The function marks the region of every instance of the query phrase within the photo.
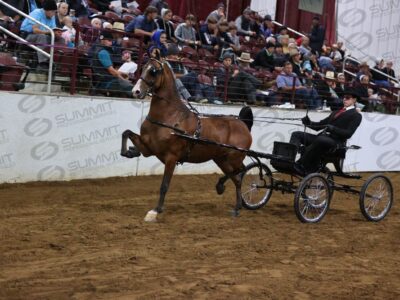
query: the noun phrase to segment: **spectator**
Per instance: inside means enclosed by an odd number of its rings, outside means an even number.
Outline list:
[[[113,63],[111,58],[112,54],[110,50],[112,43],[113,37],[111,33],[107,31],[103,31],[99,37],[100,41],[100,45],[97,46],[94,54],[94,58],[92,61],[93,77],[95,84],[96,90],[107,91],[121,92],[124,96],[128,97],[132,97],[132,90],[133,86],[130,81],[127,80],[123,77],[127,75],[125,75],[114,68]]]
[[[155,7],[157,9],[158,15],[162,16],[162,9],[169,9],[169,6],[167,2],[163,0],[152,0],[149,4],[149,6]]]
[[[322,48],[325,38],[325,28],[320,25],[320,18],[317,16],[315,16],[312,21],[312,24],[311,31],[308,37],[309,37],[310,41],[310,46],[313,51],[319,53],[321,53]]]
[[[152,37],[152,43],[153,43],[151,47],[155,47],[160,50],[160,56],[162,57],[166,57],[168,54],[168,50],[167,37],[165,31],[159,29],[155,31]]]
[[[232,42],[232,47],[234,50],[235,51],[239,51],[241,45],[240,44],[240,40],[238,35],[237,34],[237,27],[234,22],[229,22],[229,26],[228,28],[229,32],[227,34],[230,39]]]
[[[48,45],[51,41],[50,36],[50,32],[44,27],[26,18],[23,22],[21,26],[21,30],[26,36],[26,40],[31,43],[36,44],[40,44],[37,46],[41,49],[45,49],[44,45]],[[57,6],[55,0],[44,0],[42,9],[37,9],[30,13],[31,17],[46,25],[52,29],[56,27],[55,16],[57,10]],[[48,67],[48,57],[37,51],[37,55],[40,68],[47,69]]]
[[[273,26],[272,19],[270,15],[265,15],[263,21],[262,25],[261,25],[260,29],[264,37],[267,38],[273,35]]]
[[[221,67],[216,70],[217,82],[218,86],[224,86],[226,82],[228,86],[228,98],[236,100],[245,98],[248,104],[254,104],[256,100],[256,90],[260,87],[262,83],[252,75],[247,73],[248,72],[241,71],[236,68],[234,69],[232,65],[232,58],[230,54],[226,53],[223,57],[223,67]],[[246,59],[243,60],[251,61]],[[228,82],[225,81],[228,79]]]
[[[337,85],[336,84],[335,77],[335,73],[332,71],[327,71],[324,77],[325,78],[319,78],[319,79],[316,83],[316,88],[321,99],[327,101],[327,106],[331,108],[332,111],[337,110],[339,110],[343,105],[343,103],[339,96],[336,92]]]
[[[255,60],[252,64],[253,67],[258,68],[264,68],[270,71],[274,71],[276,66],[275,64],[274,57],[275,45],[270,42],[266,44],[265,48],[258,52],[255,58]]]
[[[288,30],[286,26],[281,26],[278,31],[278,32],[275,36],[277,41],[279,42],[279,37],[282,35],[286,35],[290,34],[288,32]]]
[[[225,19],[221,19],[217,26],[217,28],[216,35],[220,50],[217,56],[222,58],[222,55],[227,51],[234,55],[235,47],[235,45],[228,34],[229,24]]]
[[[102,28],[102,21],[98,18],[93,18],[91,21],[91,26],[96,29],[101,30]]]
[[[67,17],[68,11],[68,4],[65,2],[59,2],[57,6],[57,13],[55,18],[56,22],[56,27],[61,28],[64,26],[63,20],[66,15]]]
[[[379,86],[382,86],[386,88],[390,88],[391,86],[387,76],[385,75],[384,70],[384,61],[381,57],[376,60],[376,64],[374,68],[372,70],[371,68],[372,79],[375,84]]]
[[[128,32],[132,32],[135,34],[145,36],[145,42],[149,41],[153,33],[157,28],[157,26],[154,20],[156,19],[158,12],[157,8],[153,6],[148,6],[145,10],[143,15],[138,16],[132,21],[127,25],[125,31]]]
[[[66,16],[65,18],[64,16],[63,23],[65,24],[63,28],[65,30],[62,34],[62,36],[64,39],[67,46],[73,48],[71,47],[75,47],[75,41],[76,31],[74,27],[73,26],[72,18],[68,16]],[[79,44],[81,44],[81,40],[80,38]]]
[[[387,67],[383,68],[383,72],[394,78],[396,78],[395,75],[395,71],[393,69],[393,63],[392,61],[388,61],[386,62],[386,66]]]
[[[201,44],[197,37],[196,31],[193,26],[195,25],[196,21],[194,15],[190,14],[188,14],[185,19],[185,23],[182,23],[178,25],[175,31],[175,36],[178,40],[181,46],[182,45],[187,45],[195,47],[196,46]]]
[[[330,71],[335,71],[335,68],[333,64],[333,61],[325,52],[321,54],[321,55],[318,59],[318,64],[323,73],[329,70]]]
[[[238,32],[239,35],[250,36],[256,36],[256,32],[251,30],[252,28],[252,24],[251,15],[252,11],[249,7],[244,10],[242,15],[237,17],[235,21],[235,25],[237,26]]]
[[[308,88],[302,85],[297,76],[293,71],[292,65],[289,61],[284,63],[283,70],[281,74],[279,74],[276,80],[277,86],[279,90],[286,94],[286,97],[290,95],[294,91],[296,99],[300,100],[310,109],[316,109],[320,107],[320,101],[317,94],[316,90],[312,88]]]
[[[364,61],[359,66],[359,72],[357,72],[356,77],[356,81],[360,82],[360,78],[362,75],[366,75],[369,77],[367,78],[372,78],[372,75],[370,71],[368,63]]]
[[[96,0],[95,3],[97,9],[103,13],[104,13],[109,10],[113,10],[114,8],[111,4],[111,0]]]
[[[174,34],[174,29],[172,21],[171,23],[172,15],[172,11],[169,9],[162,9],[161,12],[161,18],[157,19],[156,22],[158,29],[164,30],[166,34],[167,38],[167,40],[176,43],[177,41]]]
[[[289,54],[289,35],[279,35],[278,40],[279,43],[282,47],[284,55],[285,54]]]
[[[335,89],[335,91],[339,98],[342,99],[344,95],[345,87],[345,77],[344,73],[339,73],[337,76],[337,83]]]
[[[299,50],[300,54],[304,57],[305,56],[310,56],[311,54],[312,49],[311,48],[309,45],[310,41],[308,37],[306,36],[305,36],[301,38],[301,44],[299,48]]]
[[[335,64],[335,62],[339,62],[343,60],[343,56],[342,56],[341,52],[340,52],[337,44],[334,44],[333,43],[331,52],[329,56],[333,61]]]
[[[346,50],[344,46],[343,42],[339,41],[337,42],[338,50],[341,54],[343,59],[345,56],[345,54]]]
[[[370,77],[367,75],[362,74],[360,77],[360,82],[356,85],[355,89],[360,97],[360,98],[359,102],[364,105],[363,109],[361,110],[366,111],[372,111],[372,107],[373,108],[370,104],[369,99],[368,89],[369,85]]]
[[[304,79],[305,75],[303,69],[301,59],[301,54],[296,50],[292,50],[290,53],[290,57],[289,61],[291,62],[293,72],[297,75],[300,80],[300,81],[304,83]]]
[[[0,17],[3,21],[0,21],[0,25],[7,28],[8,26],[8,22],[17,22],[21,20],[21,15],[20,15],[16,12],[1,4],[0,5]],[[9,1],[5,1],[5,2],[18,9],[22,11],[24,11],[25,3],[27,1],[7,0]]]
[[[207,22],[210,17],[213,17],[218,22],[221,20],[219,19],[225,18],[225,7],[224,3],[221,2],[217,4],[217,9],[213,11],[207,16],[206,21]]]
[[[69,6],[69,11],[74,10],[75,12],[75,17],[80,18],[78,17],[86,16],[90,15],[90,11],[89,6],[87,0],[68,0],[66,1]]]
[[[103,22],[102,27],[104,29],[108,29],[112,30],[113,28],[113,24],[112,24],[109,22]]]
[[[137,69],[137,65],[136,63],[132,61],[131,54],[131,52],[127,50],[126,50],[122,52],[122,56],[121,60],[124,62],[118,70],[120,74],[121,73],[123,78],[128,78],[134,74],[135,73]]]
[[[283,48],[281,44],[280,43],[276,43],[273,57],[275,65],[275,69],[277,69],[279,73],[280,72],[282,71],[282,68],[285,62],[289,60],[289,56],[287,54],[283,53]]]
[[[219,49],[219,42],[216,35],[217,29],[217,20],[213,17],[208,18],[208,19],[207,23],[202,25],[200,28],[200,38],[202,45],[202,47],[210,51]]]

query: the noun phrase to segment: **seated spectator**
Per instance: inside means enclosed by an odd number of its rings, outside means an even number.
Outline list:
[[[327,70],[331,71],[335,71],[335,68],[333,64],[333,60],[330,58],[326,52],[323,52],[319,58],[318,59],[318,64],[321,69],[327,71]]]
[[[254,59],[252,59],[250,53],[242,52],[240,57],[237,58],[239,70],[241,71],[245,71],[251,68],[251,65],[254,61]]]
[[[390,79],[388,77],[384,75],[384,61],[382,58],[378,58],[377,60],[376,58],[376,64],[374,68],[372,70],[371,68],[372,79],[375,84],[379,86],[382,86],[386,88],[390,88],[392,86],[391,85],[388,79]]]
[[[156,22],[158,29],[164,30],[166,34],[167,38],[168,41],[176,43],[177,41],[174,34],[174,29],[172,21],[171,23],[172,15],[172,11],[169,9],[162,9],[161,14],[161,18],[156,19]]]
[[[68,0],[66,1],[69,6],[69,10],[74,10],[75,12],[75,17],[80,18],[78,17],[86,16],[90,15],[90,9],[87,0]]]
[[[65,24],[63,28],[65,30],[62,34],[62,36],[64,39],[67,46],[73,48],[71,47],[75,47],[75,41],[76,31],[74,27],[73,26],[73,22],[71,17],[67,16],[65,18],[64,16],[63,23]],[[79,39],[79,44],[81,44],[83,43],[80,37]]]
[[[8,28],[8,22],[17,22],[21,21],[21,15],[20,15],[16,12],[1,4],[0,5],[0,18],[3,20],[0,20],[0,26],[2,26]],[[18,9],[24,12],[25,2],[26,1],[9,0],[7,1],[5,1],[5,2]]]
[[[301,54],[304,58],[304,56],[310,56],[311,54],[312,49],[311,48],[309,45],[309,38],[306,36],[305,36],[301,38],[301,44],[299,48],[300,55]]]
[[[310,109],[317,109],[321,107],[321,102],[318,97],[318,95],[315,89],[303,86],[295,73],[293,73],[293,69],[292,65],[289,61],[284,63],[283,72],[277,76],[276,83],[279,90],[286,94],[286,101],[288,101],[291,94],[294,90],[295,95],[295,99],[300,100]]]
[[[273,56],[275,68],[279,72],[281,72],[283,67],[284,63],[289,60],[289,55],[284,53],[283,54],[283,49],[281,44],[276,42],[275,49]],[[280,69],[277,69],[278,68]]]
[[[229,22],[228,32],[227,34],[230,39],[232,42],[232,47],[234,50],[235,51],[239,51],[241,45],[240,44],[240,40],[238,35],[237,34],[237,28],[234,22]]]
[[[369,112],[373,110],[372,104],[371,106],[370,104],[368,91],[369,85],[370,77],[367,75],[362,74],[360,77],[360,82],[356,85],[355,89],[359,95],[361,97],[360,98],[359,102],[364,105],[362,111],[365,111]]]
[[[63,19],[67,16],[68,12],[68,4],[65,2],[59,2],[57,5],[57,13],[55,18],[56,22],[56,27],[61,28],[64,26]]]
[[[305,76],[302,64],[301,58],[301,54],[296,50],[291,50],[290,54],[290,58],[289,61],[291,62],[293,71],[298,77],[303,84],[304,84],[304,78]]]
[[[335,91],[339,98],[342,99],[344,95],[345,87],[345,77],[344,73],[339,73],[337,76],[337,81],[335,89]]]
[[[131,55],[131,51],[127,50],[124,50],[122,53],[122,58],[123,63],[121,66],[118,70],[119,74],[120,72],[122,76],[123,77],[127,79],[135,73],[137,69],[137,65],[136,63],[132,61]]]
[[[217,50],[219,49],[219,42],[217,36],[216,37],[217,31],[217,20],[213,17],[209,17],[207,23],[202,25],[200,28],[200,38],[202,45],[202,47],[210,51]]]
[[[387,60],[386,65],[385,69],[384,67],[382,71],[386,74],[394,78],[396,78],[395,73],[395,71],[393,69],[393,63],[392,61],[388,61]]]
[[[100,36],[100,45],[97,46],[94,52],[92,63],[93,75],[93,80],[95,85],[95,89],[108,92],[118,92],[122,93],[126,97],[132,97],[132,90],[133,86],[131,82],[125,79],[126,75],[125,75],[114,68],[113,63],[111,58],[112,54],[110,50],[112,43],[113,37],[111,33],[107,31],[103,31]]]
[[[360,78],[363,74],[364,75],[368,76],[368,78],[372,78],[372,75],[370,71],[368,63],[364,61],[359,66],[359,73],[358,71],[356,75],[356,79],[359,83],[360,82]]]
[[[103,22],[102,27],[104,29],[108,29],[112,30],[113,28],[113,24],[112,24],[109,22]]]
[[[149,41],[153,33],[157,28],[157,26],[155,22],[158,12],[157,8],[153,6],[148,6],[145,10],[143,15],[138,16],[132,21],[127,25],[125,31],[128,32],[132,32],[135,34],[145,36],[145,42]]]
[[[337,44],[333,44],[332,47],[331,52],[329,56],[333,61],[334,63],[337,62],[341,62],[343,59],[341,52],[340,52]]]
[[[169,9],[169,7],[168,3],[164,0],[151,0],[148,6],[156,7],[158,15],[162,16],[162,9]]]
[[[265,38],[267,38],[273,35],[273,26],[272,19],[270,15],[265,15],[263,19],[263,22],[260,28],[260,30],[262,34]]]
[[[216,35],[217,41],[219,46],[218,57],[222,58],[222,55],[226,52],[230,52],[233,56],[235,51],[236,47],[235,45],[228,34],[229,24],[225,19],[221,19],[217,26]]]
[[[256,90],[260,87],[262,83],[256,78],[250,74],[246,72],[238,70],[237,68],[233,68],[232,63],[232,58],[230,54],[226,53],[223,57],[223,64],[224,66],[217,69],[215,74],[217,78],[217,85],[220,86],[228,85],[228,97],[233,100],[243,99],[244,98],[248,104],[254,104],[256,101]],[[228,79],[228,82],[225,80]]]
[[[191,14],[188,14],[185,19],[185,23],[182,23],[178,25],[175,31],[175,37],[178,39],[180,46],[187,45],[194,47],[201,45],[201,42],[198,40],[196,31],[194,27],[193,26],[195,25],[196,21],[195,16]]]
[[[97,9],[103,13],[104,13],[109,10],[113,10],[114,8],[112,4],[111,3],[112,0],[96,0],[95,3]]]
[[[338,110],[343,106],[343,102],[339,96],[336,92],[336,87],[337,89],[335,78],[335,73],[332,71],[327,71],[324,77],[323,78],[319,77],[318,80],[315,80],[315,87],[321,100],[326,100],[327,104],[327,106],[331,108],[332,111]]]
[[[276,66],[274,59],[274,57],[275,45],[270,42],[266,44],[265,48],[258,52],[253,63],[252,62],[252,67],[257,68],[264,68],[270,71],[274,71]]]
[[[168,55],[168,50],[167,37],[165,31],[159,29],[155,31],[152,37],[152,46],[150,47],[154,47],[160,50],[160,56],[164,58],[165,57]]]
[[[96,29],[101,30],[102,28],[102,21],[98,18],[93,18],[91,21],[91,26]]]
[[[217,9],[213,11],[208,15],[206,19],[206,24],[211,16],[212,17],[218,22],[221,20],[219,19],[225,18],[225,7],[224,3],[220,2],[217,6]]]
[[[346,48],[344,46],[343,42],[339,41],[337,42],[338,50],[341,54],[343,59],[345,56]]]
[[[279,39],[281,35],[289,35],[288,30],[286,26],[281,26],[278,31],[276,35],[275,36],[277,41],[279,42]]]
[[[279,35],[278,42],[282,45],[283,53],[285,54],[289,54],[289,35]]]
[[[235,25],[237,26],[238,32],[239,35],[255,37],[258,34],[254,31],[250,29],[252,29],[252,24],[251,15],[252,11],[249,7],[244,10],[242,15],[238,16],[235,21]]]
[[[39,49],[45,49],[45,45],[47,45],[51,43],[50,32],[46,28],[26,18],[23,22],[21,26],[21,32],[26,36],[26,40],[34,44],[38,44]],[[46,25],[52,29],[56,27],[55,15],[57,11],[57,6],[55,0],[44,0],[42,9],[37,9],[30,13],[31,17]],[[41,68],[48,69],[48,57],[39,52],[37,52],[38,61]]]

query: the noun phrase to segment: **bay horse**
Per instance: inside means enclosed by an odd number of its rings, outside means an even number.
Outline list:
[[[137,82],[132,91],[137,97],[143,99],[147,94],[152,93],[149,113],[141,126],[139,135],[129,130],[124,131],[122,135],[122,142],[121,155],[130,158],[136,157],[141,154],[145,157],[155,155],[165,166],[157,207],[146,214],[145,221],[156,221],[157,215],[163,211],[164,201],[176,164],[185,162],[200,163],[213,160],[226,175],[220,178],[216,186],[218,194],[223,194],[225,181],[230,178],[236,187],[236,204],[232,214],[237,217],[242,206],[241,189],[241,173],[244,169],[243,160],[247,154],[235,150],[212,145],[201,144],[178,137],[172,133],[182,133],[246,149],[250,148],[253,139],[250,132],[253,122],[253,115],[250,107],[243,107],[238,118],[234,116],[203,116],[189,109],[185,103],[181,100],[176,87],[174,74],[167,62],[158,57],[150,59],[144,67],[140,78]],[[135,147],[127,147],[127,139],[133,143]]]

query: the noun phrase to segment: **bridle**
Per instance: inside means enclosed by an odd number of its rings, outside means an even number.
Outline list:
[[[158,68],[157,68],[152,64],[149,72],[155,77],[159,74],[159,73],[163,72],[163,62],[154,58],[150,58],[148,64],[152,61],[154,61],[158,63],[162,67]],[[141,74],[140,79],[141,80],[147,85],[148,89],[146,90],[146,94],[150,94],[152,92],[154,85],[156,81],[156,78],[155,78],[151,81],[147,80]],[[147,67],[147,63],[146,65],[145,69]]]

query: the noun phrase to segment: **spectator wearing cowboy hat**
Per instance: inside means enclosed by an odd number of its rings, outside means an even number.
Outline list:
[[[222,58],[223,58],[223,66],[216,70],[217,84],[221,86],[224,86],[226,82],[226,78],[228,78],[228,98],[232,100],[238,100],[245,99],[248,104],[254,104],[256,101],[256,90],[262,86],[262,82],[260,81],[252,75],[248,73],[243,70],[236,68],[232,65],[232,55],[229,53],[225,53]],[[248,53],[242,53],[241,57],[238,58],[238,61],[243,62],[247,65],[252,61]]]
[[[331,108],[332,111],[340,109],[342,106],[342,101],[340,97],[336,92],[337,86],[335,77],[335,73],[332,71],[327,71],[324,77],[322,79],[321,77],[316,80],[315,81],[315,87],[321,99],[327,101],[327,106]]]
[[[273,71],[275,70],[276,66],[274,59],[275,46],[272,42],[268,42],[264,48],[257,53],[254,61],[251,65],[255,68],[263,68],[268,70],[272,72]]]
[[[132,97],[132,90],[133,86],[131,82],[125,79],[126,75],[122,72],[120,72],[114,68],[113,63],[111,57],[113,53],[112,48],[113,35],[107,31],[103,31],[99,37],[100,43],[96,48],[93,57],[92,63],[93,75],[95,90],[101,91],[110,94],[115,92],[121,94],[126,97]]]
[[[305,126],[317,131],[324,130],[317,135],[299,131],[293,132],[290,139],[290,142],[298,147],[302,145],[306,146],[304,152],[300,159],[295,163],[295,170],[301,175],[318,171],[321,161],[321,157],[323,154],[340,146],[344,146],[346,142],[354,133],[360,125],[362,118],[361,114],[357,110],[355,105],[359,97],[356,91],[352,89],[346,89],[343,99],[343,108],[332,112],[328,117],[318,122],[312,122],[307,115],[302,120],[302,122]]]

